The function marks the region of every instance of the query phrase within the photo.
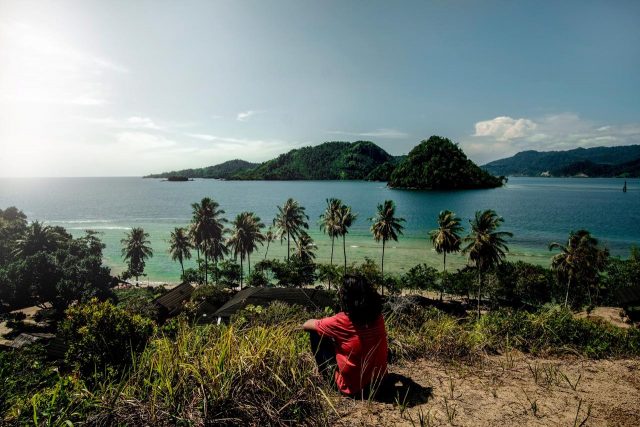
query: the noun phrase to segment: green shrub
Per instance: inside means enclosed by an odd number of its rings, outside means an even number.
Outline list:
[[[634,356],[640,354],[640,333],[635,329],[623,329],[602,321],[575,317],[571,311],[557,306],[553,306],[534,313],[509,310],[499,310],[482,317],[476,327],[487,339],[487,348],[494,351],[504,351],[508,346],[535,354],[564,353],[575,353],[594,358]]]
[[[24,408],[32,394],[45,387],[51,386],[55,383],[56,375],[51,365],[46,362],[46,354],[44,348],[38,345],[32,345],[22,349],[0,352],[0,414],[6,414],[9,409],[14,407],[13,412],[21,412]]]
[[[153,322],[136,314],[132,314],[107,302],[100,302],[93,300],[86,304],[74,306],[67,310],[65,319],[60,326],[60,331],[68,346],[65,359],[67,363],[76,368],[86,379],[96,375],[100,376],[129,365],[134,354],[143,350],[154,329]]]

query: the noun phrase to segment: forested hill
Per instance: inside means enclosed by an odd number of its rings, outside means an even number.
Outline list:
[[[143,177],[146,178],[167,178],[171,176],[182,176],[190,178],[209,178],[226,179],[239,172],[256,167],[258,163],[251,163],[243,160],[235,159],[217,165],[201,168],[188,169],[157,174],[153,174]]]
[[[379,166],[387,162],[393,161],[394,157],[372,142],[365,141],[350,142],[326,142],[317,146],[295,149],[266,162],[253,169],[243,171],[234,175],[233,179],[260,180],[338,180],[349,179],[356,180],[367,179],[369,174]]]
[[[425,189],[436,190],[467,189],[490,188],[503,186],[503,177],[496,177],[483,170],[469,159],[458,145],[446,138],[432,135],[428,140],[424,140],[410,151],[408,155],[392,172],[388,183],[389,187],[400,188]]]
[[[235,160],[206,168],[177,171],[147,176],[153,178],[173,176],[184,176],[192,178],[218,178],[234,180],[372,180],[389,182],[389,186],[397,188],[434,189],[465,189],[498,187],[503,183],[502,179],[491,175],[469,160],[461,149],[447,138],[433,136],[417,145],[407,156],[393,156],[372,142],[368,141],[344,142],[326,142],[317,146],[294,149],[271,160],[258,164]]]
[[[553,176],[574,176],[579,175],[593,177],[640,177],[640,144],[627,146],[582,148],[565,151],[551,151],[547,152],[529,151],[523,151],[511,157],[494,161],[482,166],[492,174],[518,176],[539,176],[543,174]]]

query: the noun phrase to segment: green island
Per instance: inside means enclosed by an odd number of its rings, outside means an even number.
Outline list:
[[[128,267],[122,275],[114,277],[102,261],[103,244],[93,230],[75,239],[62,227],[28,221],[25,214],[13,206],[0,211],[0,298],[3,334],[0,355],[0,412],[4,425],[346,425],[371,421],[371,404],[386,422],[419,425],[469,423],[481,416],[484,423],[493,424],[495,414],[478,405],[478,393],[501,403],[515,399],[523,409],[519,417],[584,425],[599,416],[588,392],[600,386],[621,394],[633,379],[628,373],[640,354],[640,251],[633,247],[627,259],[613,258],[588,230],[571,231],[565,242],[549,242],[551,268],[505,260],[511,235],[506,221],[492,210],[478,211],[471,220],[471,232],[462,236],[461,218],[451,211],[440,212],[435,229],[428,231],[434,250],[443,257],[441,270],[420,263],[404,274],[385,273],[384,247],[402,237],[404,219],[398,216],[392,200],[381,201],[370,221],[372,239],[380,244],[380,259],[347,259],[345,249],[355,215],[343,201],[330,198],[320,218],[308,218],[304,207],[291,198],[276,208],[275,221],[267,227],[255,213],[243,212],[230,220],[215,200],[206,197],[192,204],[193,220],[171,232],[170,255],[177,264],[196,256],[199,268],[182,268],[182,283],[173,289],[137,285],[153,252],[147,232],[137,226],[122,235],[122,255]],[[346,275],[357,275],[374,284],[383,296],[383,311],[389,336],[390,381],[378,385],[370,396],[343,398],[317,371],[306,335],[299,328],[306,319],[323,317],[341,310],[333,296]],[[331,242],[332,256],[328,264],[315,263],[315,243],[305,230],[316,221]],[[447,255],[459,253],[468,258],[466,267],[447,270]],[[269,244],[286,240],[286,258],[269,258]],[[245,296],[259,289],[277,290],[272,298],[252,300]],[[305,298],[322,291],[327,299],[310,307]],[[267,248],[263,258],[251,259],[258,246]],[[428,141],[407,159],[420,156],[429,145]],[[610,375],[627,374],[612,382]]]
[[[239,160],[235,160],[204,168],[183,170],[145,176],[145,178],[161,178],[179,174],[191,178],[213,178],[233,180],[365,180],[389,182],[390,186],[396,188],[427,189],[437,190],[487,188],[500,187],[504,182],[504,177],[495,177],[474,164],[457,145],[447,138],[432,136],[418,144],[407,156],[392,156],[374,143],[369,141],[343,142],[326,142],[313,147],[306,147],[292,150],[273,159],[257,165]]]

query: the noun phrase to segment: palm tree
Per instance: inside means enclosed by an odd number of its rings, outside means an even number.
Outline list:
[[[604,269],[606,265],[609,251],[598,247],[598,240],[591,235],[589,231],[585,230],[579,230],[576,232],[571,232],[566,245],[554,242],[549,245],[549,251],[557,248],[562,251],[553,257],[551,267],[555,271],[559,281],[566,282],[565,307],[568,306],[568,299],[570,288],[578,281],[586,284],[590,303],[591,303],[591,284],[596,282],[598,273]]]
[[[265,240],[267,244],[267,246],[265,252],[264,259],[266,260],[268,252],[270,245],[271,242],[275,241],[276,237],[276,236],[273,230],[272,226],[270,226],[265,234]]]
[[[357,214],[353,213],[350,207],[343,204],[340,208],[336,213],[335,222],[336,220],[336,235],[343,237],[344,268],[345,275],[347,267],[346,246],[346,234],[348,233],[349,229],[357,217]]]
[[[183,261],[186,259],[191,259],[191,253],[190,251],[193,247],[190,238],[186,229],[182,227],[176,227],[173,232],[170,233],[169,248],[169,252],[173,261],[179,261],[181,268],[183,277],[184,275],[184,270]]]
[[[125,261],[128,261],[129,273],[136,277],[136,283],[140,275],[144,272],[145,260],[153,256],[153,251],[148,240],[149,234],[144,232],[143,228],[137,227],[130,230],[121,241],[122,247],[122,255]]]
[[[429,233],[431,241],[435,249],[438,254],[443,254],[443,283],[446,278],[446,257],[448,253],[455,253],[460,251],[461,244],[462,240],[460,234],[463,230],[461,223],[461,219],[452,212],[448,210],[440,211],[438,218],[438,228],[433,230]],[[440,301],[442,301],[444,292],[444,282],[440,294]]]
[[[265,237],[260,230],[265,226],[257,216],[251,212],[241,212],[233,222],[233,230],[228,242],[236,257],[240,255],[241,276],[240,283],[240,289],[242,289],[243,267],[243,261],[246,255],[248,262],[250,275],[250,254],[256,249],[258,243],[263,244]]]
[[[273,221],[273,224],[276,228],[281,240],[283,239],[286,233],[287,239],[287,261],[290,257],[290,241],[293,237],[294,241],[303,229],[308,229],[308,223],[306,222],[309,218],[305,213],[305,208],[300,206],[298,202],[291,198],[289,198],[282,207],[278,206],[278,213],[276,217]]]
[[[298,256],[302,261],[309,262],[315,259],[316,255],[314,251],[318,248],[309,234],[303,231],[299,235],[297,243],[298,249]]]
[[[15,241],[15,247],[12,253],[15,257],[24,257],[32,255],[40,251],[51,251],[55,250],[63,239],[63,237],[56,228],[44,224],[38,221],[33,221],[26,229],[21,237]]]
[[[508,232],[496,231],[504,221],[494,210],[486,210],[482,212],[477,210],[474,220],[470,220],[472,231],[464,240],[468,244],[462,251],[467,254],[469,262],[477,269],[478,277],[477,312],[479,319],[480,315],[480,304],[482,285],[482,275],[484,271],[501,263],[504,259],[508,250],[505,239],[507,237],[512,237],[512,233]]]
[[[368,219],[372,222],[371,228],[370,229],[376,242],[382,241],[382,248],[381,271],[383,281],[382,290],[382,295],[384,295],[384,263],[385,245],[388,240],[398,241],[398,234],[402,235],[404,218],[397,218],[395,215],[395,203],[391,200],[385,200],[383,204],[378,204],[376,216]]]
[[[208,256],[211,252],[209,247],[213,245],[218,245],[223,240],[224,230],[224,224],[228,221],[221,216],[226,212],[219,208],[219,204],[210,198],[206,197],[199,203],[192,203],[193,216],[192,221],[193,227],[192,229],[195,243],[197,248],[201,246],[204,257],[205,275],[204,273],[205,284],[207,284],[208,276]]]
[[[330,264],[332,266],[334,250],[334,243],[335,239],[338,235],[338,231],[336,218],[342,204],[341,200],[335,198],[331,198],[326,200],[327,205],[324,212],[320,216],[319,227],[320,225],[320,230],[329,235],[331,239],[331,251]]]

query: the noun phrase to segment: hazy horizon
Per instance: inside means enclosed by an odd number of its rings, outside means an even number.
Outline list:
[[[529,149],[541,151],[638,144],[640,139],[640,2],[540,2],[524,4],[502,1],[468,2],[389,2],[209,1],[166,2],[66,1],[49,2],[0,0],[0,177],[90,177],[133,176],[214,165],[234,158],[260,163],[294,148],[330,141],[371,140],[393,155],[406,154],[413,146],[432,135],[446,136],[459,144],[479,165]]]

